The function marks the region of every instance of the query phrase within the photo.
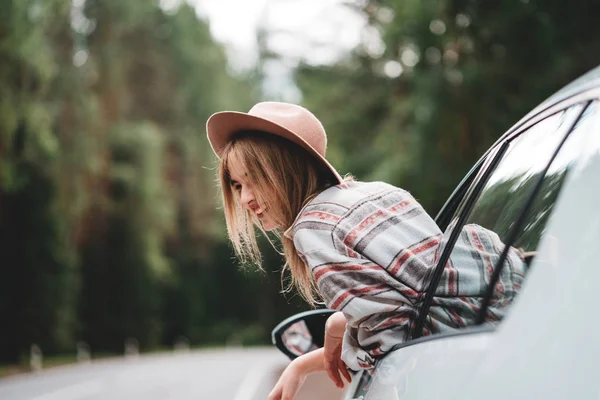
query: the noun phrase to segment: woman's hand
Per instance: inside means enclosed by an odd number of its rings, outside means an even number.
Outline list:
[[[295,362],[299,359],[294,359],[286,368],[268,397],[268,400],[292,400],[306,379],[307,373],[303,372],[301,365]]]
[[[325,329],[324,352],[324,365],[328,375],[338,388],[343,388],[344,384],[342,376],[350,383],[351,377],[345,364],[341,358],[341,354],[343,338],[346,327],[346,319],[342,312],[337,312],[330,317],[327,321]]]
[[[269,395],[267,400],[292,400],[304,382],[308,374],[310,373],[324,370],[324,366],[323,349],[318,349],[305,354],[293,360],[284,371],[273,389]]]

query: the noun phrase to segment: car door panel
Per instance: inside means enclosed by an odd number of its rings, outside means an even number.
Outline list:
[[[365,400],[380,400],[397,399],[425,400],[445,398],[446,394],[456,386],[462,385],[464,380],[477,366],[493,344],[495,332],[481,332],[473,334],[466,334],[427,341],[399,349],[386,356],[378,365]]]
[[[600,201],[600,192],[597,178],[600,174],[600,156],[596,156],[575,180],[567,183],[566,194],[558,201],[556,213],[541,244],[538,256],[532,265],[532,271],[512,312],[498,329],[498,339],[473,376],[460,399],[480,399],[483,392],[487,399],[597,399],[600,394],[600,382],[598,378],[597,356],[600,352],[600,342],[597,336],[600,329],[597,307],[598,285],[600,281],[600,245],[600,219],[598,208]],[[492,391],[488,389],[493,382],[510,382],[510,386],[499,385]],[[571,207],[576,202],[577,208]]]

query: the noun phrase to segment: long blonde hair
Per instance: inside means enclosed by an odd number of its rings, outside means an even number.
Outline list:
[[[223,152],[219,168],[219,177],[228,234],[236,254],[243,263],[251,262],[261,268],[261,255],[257,244],[255,226],[266,235],[261,224],[253,214],[242,208],[239,196],[232,188],[232,182],[229,171],[230,159],[232,155],[242,163],[255,189],[254,193],[259,204],[268,206],[270,215],[279,227],[276,234],[282,242],[286,262],[282,270],[282,283],[287,269],[291,272],[291,282],[283,288],[288,292],[293,286],[309,304],[314,305],[318,298],[318,292],[310,270],[298,255],[292,240],[280,234],[290,228],[301,210],[308,202],[323,190],[337,183],[333,173],[302,148],[286,139],[267,133],[247,130],[236,135]]]

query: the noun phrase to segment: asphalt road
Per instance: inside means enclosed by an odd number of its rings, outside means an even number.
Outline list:
[[[206,350],[183,353],[168,353],[127,358],[96,361],[88,364],[65,366],[29,374],[0,379],[0,400],[116,400],[120,399],[135,400],[172,400],[201,399],[246,400],[265,399],[275,382],[279,373],[287,363],[287,359],[274,348],[260,348],[244,349]]]

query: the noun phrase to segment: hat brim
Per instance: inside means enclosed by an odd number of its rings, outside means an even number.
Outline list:
[[[229,111],[214,113],[207,121],[206,127],[208,139],[215,154],[220,158],[227,145],[235,135],[242,131],[260,131],[276,135],[284,138],[302,147],[328,168],[340,184],[344,180],[334,167],[309,144],[295,133],[280,125],[266,119],[241,112]]]

